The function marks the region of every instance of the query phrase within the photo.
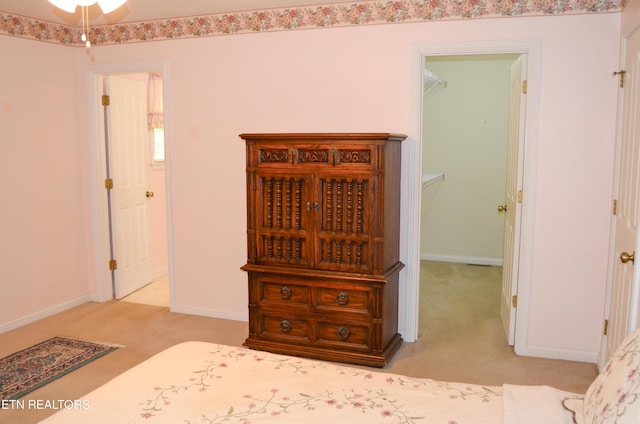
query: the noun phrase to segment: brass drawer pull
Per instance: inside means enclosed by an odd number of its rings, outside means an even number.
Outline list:
[[[280,326],[280,330],[283,332],[290,332],[292,329],[292,324],[287,320],[285,319],[281,321]]]
[[[338,303],[340,305],[344,305],[348,304],[349,301],[348,296],[345,292],[340,292],[336,297],[336,303]]]
[[[289,299],[291,296],[291,291],[288,287],[284,286],[285,287],[282,287],[280,291],[280,295],[282,299]]]
[[[349,329],[343,326],[339,326],[341,327],[338,327],[338,337],[343,340],[346,340],[350,335],[350,333]]]

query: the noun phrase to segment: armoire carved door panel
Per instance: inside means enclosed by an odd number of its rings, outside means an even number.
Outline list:
[[[256,178],[256,194],[260,212],[257,229],[257,259],[259,263],[268,263],[307,267],[311,264],[312,246],[310,246],[309,236],[313,224],[309,218],[312,211],[312,191],[310,187],[311,178],[306,176],[271,174],[259,174]]]
[[[371,272],[371,242],[373,199],[372,195],[373,181],[366,176],[362,177],[319,176],[318,180],[319,194],[320,199],[317,220],[317,236],[319,244],[317,255],[317,265],[318,269],[358,272]]]

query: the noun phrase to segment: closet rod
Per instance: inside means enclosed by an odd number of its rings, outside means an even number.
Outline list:
[[[438,77],[434,73],[429,70],[425,68],[424,71],[424,93],[425,95],[434,89],[440,87],[447,88],[447,82]]]
[[[445,174],[443,173],[425,173],[424,175],[423,173],[422,188],[427,187],[439,181],[443,181],[445,178]]]

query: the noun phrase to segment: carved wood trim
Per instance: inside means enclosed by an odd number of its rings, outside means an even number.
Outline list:
[[[259,149],[259,163],[288,163],[290,159],[289,155],[289,151],[286,149]]]
[[[338,150],[338,163],[343,164],[371,164],[371,156],[372,158],[371,150],[368,149],[364,150]]]
[[[329,163],[329,151],[325,149],[298,149],[297,159],[299,163],[319,163],[324,164]]]

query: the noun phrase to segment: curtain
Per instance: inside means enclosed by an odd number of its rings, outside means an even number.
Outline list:
[[[148,90],[147,94],[148,96],[147,113],[148,125],[149,129],[159,128],[163,128],[163,90],[162,75],[155,73],[150,73],[148,81]]]

